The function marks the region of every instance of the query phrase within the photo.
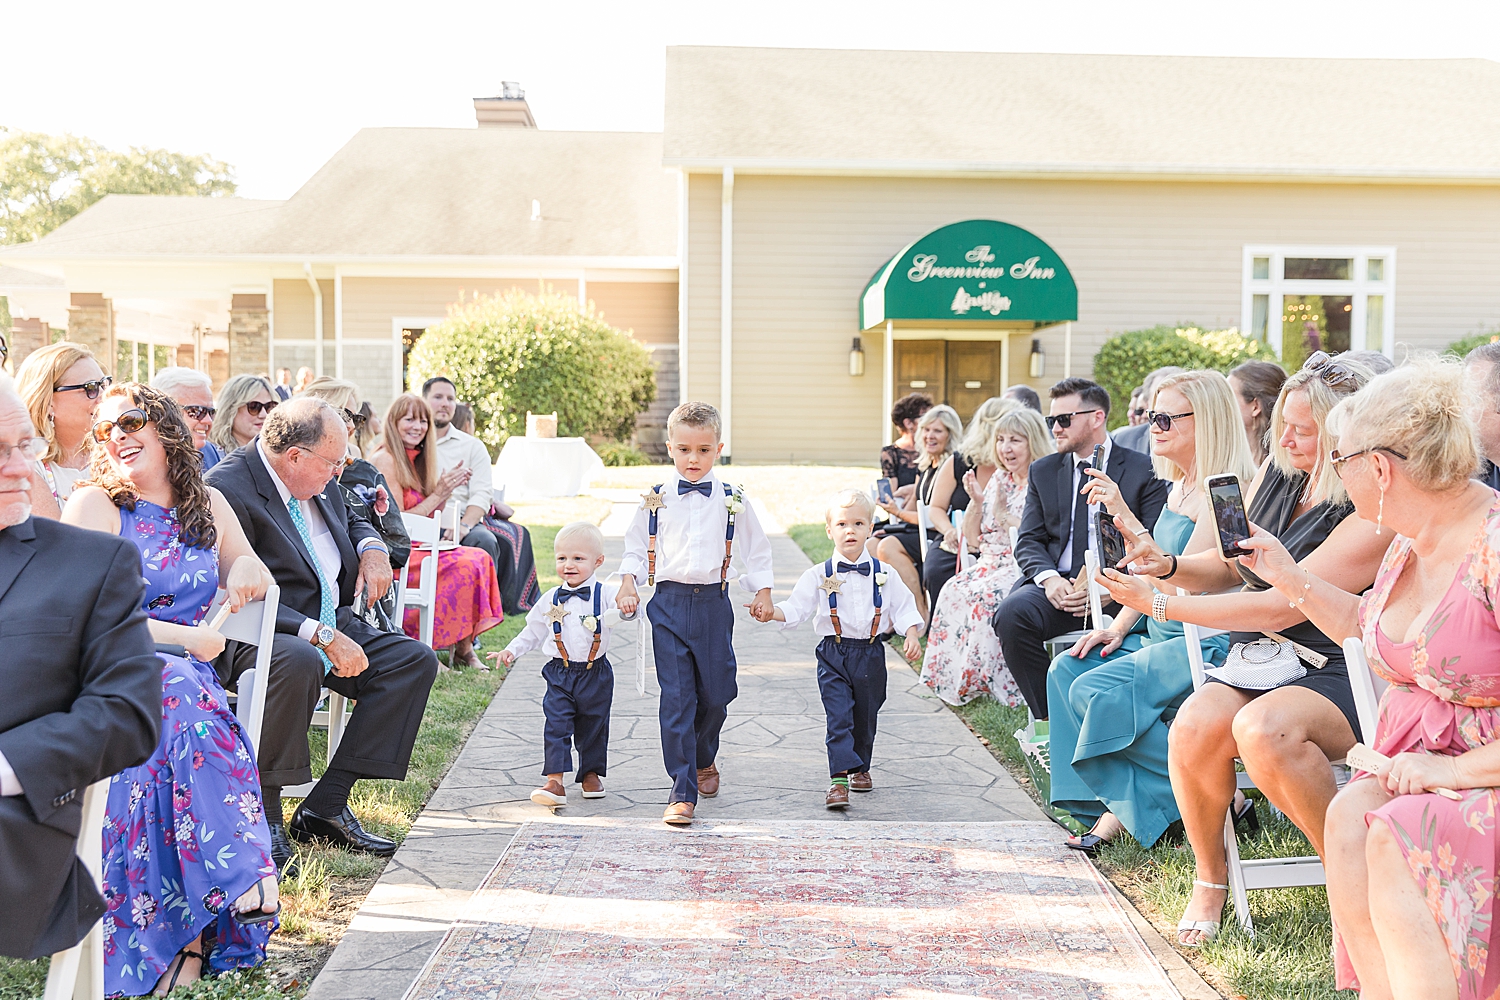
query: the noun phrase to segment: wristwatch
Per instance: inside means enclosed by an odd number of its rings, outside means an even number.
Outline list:
[[[335,637],[335,630],[331,627],[325,624],[319,624],[311,639],[311,643],[317,648],[321,650],[326,649],[333,641]]]

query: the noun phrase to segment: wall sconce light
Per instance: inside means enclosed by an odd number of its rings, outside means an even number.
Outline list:
[[[849,357],[849,376],[863,376],[865,369],[865,361],[861,337],[855,336],[852,341]]]
[[[1039,378],[1045,375],[1045,363],[1046,355],[1041,349],[1039,339],[1033,338],[1031,344],[1031,349],[1029,357],[1029,377],[1034,378]]]

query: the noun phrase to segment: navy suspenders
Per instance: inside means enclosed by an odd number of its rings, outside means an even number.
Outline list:
[[[877,637],[882,614],[882,589],[877,578],[882,571],[879,560],[871,557],[872,569],[873,613],[869,637],[872,641]],[[826,592],[829,606],[830,621],[834,629],[835,642],[842,642],[842,630],[837,608],[837,591],[829,588]],[[833,578],[834,570],[834,560],[830,557],[825,563],[825,578]]]
[[[591,669],[602,642],[602,584],[596,581],[593,588],[593,640],[584,669]],[[552,625],[553,633],[559,656],[565,668],[571,666],[566,648],[562,638],[562,625],[560,620],[553,620]],[[563,588],[560,586],[554,591],[553,606],[561,606],[561,592]]]

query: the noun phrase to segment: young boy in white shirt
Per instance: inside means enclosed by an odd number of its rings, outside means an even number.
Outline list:
[[[826,514],[826,531],[835,544],[835,556],[803,573],[788,600],[775,606],[773,613],[756,619],[782,621],[787,630],[812,617],[816,634],[824,637],[816,648],[817,675],[827,722],[827,745],[831,782],[824,804],[829,809],[847,808],[850,791],[869,792],[873,787],[870,771],[879,710],[886,697],[885,645],[879,637],[892,629],[905,635],[903,652],[909,662],[920,658],[923,621],[911,592],[897,575],[868,554],[865,548],[873,527],[874,503],[862,491],[848,490],[835,495]]]
[[[673,825],[691,825],[698,798],[717,796],[721,778],[715,763],[728,706],[737,695],[736,664],[732,643],[734,608],[727,591],[729,581],[739,576],[730,559],[738,551],[746,569],[740,585],[756,594],[750,606],[757,618],[770,615],[773,578],[770,542],[741,490],[724,485],[712,471],[722,449],[720,416],[715,408],[703,402],[686,402],[674,409],[668,419],[668,448],[678,474],[675,480],[649,490],[626,533],[618,606],[627,616],[638,608],[638,584],[656,587],[645,609],[651,623],[657,676],[661,692],[659,712],[664,763],[673,783],[663,821]]]
[[[554,544],[557,572],[562,584],[549,590],[528,613],[525,627],[497,657],[508,668],[519,656],[543,647],[555,654],[541,669],[548,688],[543,700],[545,784],[531,793],[531,801],[554,808],[567,805],[563,774],[573,771],[573,747],[577,746],[579,783],[585,799],[605,796],[602,780],[607,773],[607,750],[614,681],[613,669],[606,655],[611,630],[605,625],[606,613],[616,607],[617,585],[600,582],[594,575],[604,562],[602,533],[590,522],[576,522],[559,529]]]

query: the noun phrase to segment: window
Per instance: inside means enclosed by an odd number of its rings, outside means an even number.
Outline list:
[[[1250,336],[1264,341],[1282,356],[1284,365],[1291,371],[1312,351],[1376,350],[1391,356],[1394,350],[1394,247],[1336,248],[1288,246],[1278,247],[1248,246],[1244,248],[1242,327]]]

